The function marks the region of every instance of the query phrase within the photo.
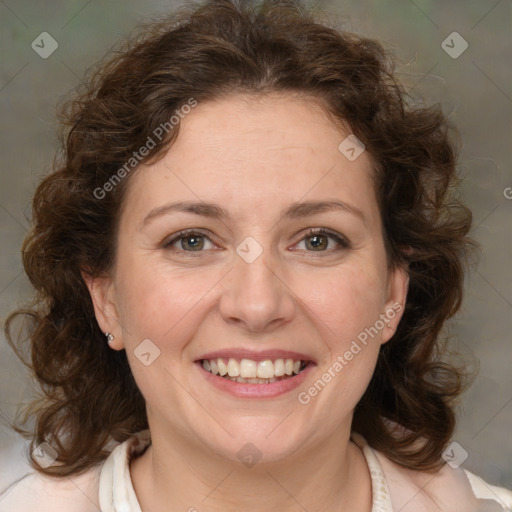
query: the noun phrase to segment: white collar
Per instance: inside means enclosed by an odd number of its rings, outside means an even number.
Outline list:
[[[130,475],[129,465],[130,459],[143,453],[150,443],[150,433],[148,429],[137,434],[115,448],[105,462],[100,472],[99,495],[100,507],[103,512],[142,512],[141,508],[135,493]],[[393,512],[389,489],[380,464],[374,452],[361,435],[352,433],[351,439],[362,449],[370,471],[372,486],[372,507],[371,512]]]

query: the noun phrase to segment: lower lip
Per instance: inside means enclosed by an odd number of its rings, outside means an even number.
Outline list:
[[[201,361],[195,363],[207,381],[218,389],[231,395],[240,398],[274,398],[285,394],[295,389],[301,385],[315,366],[313,363],[309,363],[303,371],[293,377],[271,383],[265,384],[240,383],[211,373],[203,368]]]

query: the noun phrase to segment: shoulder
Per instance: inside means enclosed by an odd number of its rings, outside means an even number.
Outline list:
[[[34,471],[27,474],[12,484],[0,494],[0,512],[100,512],[98,493],[99,477],[101,466],[98,466],[84,473],[67,477],[51,477]]]
[[[433,509],[448,512],[490,510],[512,510],[512,491],[487,484],[483,479],[475,476],[461,468],[453,469],[446,463],[438,472],[431,472],[419,471],[406,468],[391,461],[380,452],[376,452],[389,486],[393,504],[393,509],[409,512],[429,511]]]
[[[362,448],[369,463],[370,471],[374,474],[380,474],[386,485],[393,511],[410,512],[429,512],[433,510],[445,512],[477,512],[485,510],[500,512],[507,511],[512,511],[512,491],[489,484],[479,477],[460,467],[453,469],[446,463],[438,472],[419,471],[407,468],[392,461],[382,453],[370,447],[362,436],[355,436],[354,441]]]
[[[7,489],[0,493],[0,512],[104,512],[118,510],[126,510],[141,511],[137,500],[130,477],[129,462],[132,457],[137,456],[144,452],[151,442],[148,429],[136,434],[114,448],[105,461],[84,473],[67,477],[50,477],[35,471],[29,473],[12,484]]]
[[[492,500],[496,501],[506,508],[504,510],[512,510],[512,490],[497,486],[492,485],[488,483],[480,477],[475,475],[468,471],[464,470],[475,494],[480,500]]]

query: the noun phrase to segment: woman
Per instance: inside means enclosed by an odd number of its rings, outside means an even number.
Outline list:
[[[13,485],[0,502],[0,510],[138,512],[187,511],[447,511],[506,510],[512,507],[512,492],[489,484],[463,469],[460,447],[449,444],[455,425],[453,408],[463,388],[464,374],[443,360],[439,330],[460,307],[470,212],[451,198],[456,152],[445,117],[435,109],[414,107],[394,77],[391,60],[379,43],[318,24],[299,4],[272,1],[256,9],[222,0],[190,8],[157,25],[150,25],[114,58],[102,64],[80,97],[70,103],[64,121],[68,127],[63,162],[40,184],[34,199],[34,228],[24,244],[24,266],[39,295],[35,307],[12,314],[6,326],[8,336],[18,314],[29,314],[32,366],[45,396],[28,411],[36,418],[32,458],[36,472]]]

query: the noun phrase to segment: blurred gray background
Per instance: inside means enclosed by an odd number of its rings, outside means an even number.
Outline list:
[[[480,373],[473,386],[464,396],[459,412],[459,424],[454,438],[469,454],[464,467],[494,484],[512,488],[512,274],[510,267],[512,252],[512,132],[511,0],[389,0],[323,0],[314,5],[326,11],[331,22],[337,17],[344,27],[379,39],[396,50],[401,78],[429,103],[440,103],[461,131],[463,146],[459,167],[464,179],[460,193],[475,215],[473,235],[483,246],[483,256],[467,278],[466,297],[462,311],[451,323],[448,331],[455,337],[457,347],[468,361],[475,357],[480,363]],[[118,39],[127,35],[139,21],[170,10],[182,2],[147,0],[76,0],[70,1],[0,0],[1,57],[0,62],[1,153],[0,176],[0,320],[2,324],[7,314],[30,295],[31,289],[21,267],[20,249],[30,222],[30,199],[41,176],[49,170],[57,143],[55,107],[80,81],[85,70],[103,56]],[[29,376],[1,336],[0,344],[0,491],[27,471],[26,442],[4,425],[16,416],[17,405],[31,397],[32,389]],[[30,45],[42,32],[47,32],[59,43],[56,51],[44,59]]]

